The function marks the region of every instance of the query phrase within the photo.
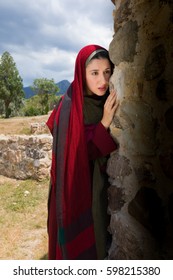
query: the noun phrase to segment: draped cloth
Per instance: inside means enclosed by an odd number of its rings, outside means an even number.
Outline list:
[[[96,137],[96,141],[104,143],[104,146],[108,146],[105,150],[99,149],[100,152],[99,154],[94,150],[99,148],[98,147],[97,143],[93,143],[94,139],[92,139],[91,144],[95,148],[90,151],[90,147],[88,147],[89,153],[89,157],[91,169],[92,191],[92,213],[94,224],[95,239],[96,243],[97,259],[104,259],[107,255],[108,248],[108,244],[110,239],[110,235],[108,232],[108,226],[110,221],[110,217],[107,213],[108,204],[107,193],[107,189],[109,185],[108,180],[108,176],[106,172],[106,167],[108,156],[116,147],[115,143],[105,128],[103,132],[101,134],[101,139],[98,137]],[[86,126],[86,136],[88,141],[89,135],[88,130],[92,130],[95,135],[96,126],[100,126],[100,122],[102,118],[103,114],[103,107],[109,93],[108,92],[103,96],[98,96],[94,95],[90,96],[84,96],[84,105],[83,109],[84,115],[84,122]],[[109,141],[103,136],[106,135],[109,139]]]
[[[86,139],[85,134],[83,109],[84,101],[84,96],[83,92],[85,85],[85,64],[87,59],[96,49],[104,49],[97,45],[90,45],[82,49],[78,54],[76,61],[74,79],[67,91],[48,119],[47,124],[53,136],[52,162],[51,171],[50,190],[48,208],[48,223],[49,245],[49,259],[97,259],[96,247],[92,211],[92,187]]]

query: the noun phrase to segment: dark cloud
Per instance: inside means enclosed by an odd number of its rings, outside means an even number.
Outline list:
[[[44,76],[50,78],[55,78],[57,81],[61,79],[72,79],[73,75],[74,60],[77,53],[83,46],[92,43],[96,43],[107,47],[112,38],[112,27],[113,23],[112,16],[112,11],[114,7],[111,1],[99,0],[86,1],[82,0],[29,0],[7,0],[0,3],[0,55],[5,51],[9,51],[13,57],[16,63],[25,85],[30,84],[33,80],[39,76]]]

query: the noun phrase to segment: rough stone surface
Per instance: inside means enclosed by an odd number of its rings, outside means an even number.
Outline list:
[[[44,134],[49,132],[49,130],[45,122],[37,122],[35,123],[31,123],[30,130],[31,128],[31,134]]]
[[[148,259],[150,254],[154,259],[155,255],[155,248],[156,248],[154,239],[148,238],[148,232],[141,226],[139,227],[137,223],[128,215],[125,215],[124,210],[120,212],[112,214],[110,231],[113,235],[113,239],[112,246],[109,251],[109,259],[128,260],[141,259]],[[138,234],[135,232],[139,230]],[[144,244],[146,246],[143,248]]]
[[[110,45],[110,56],[114,64],[117,65],[121,62],[123,61],[132,62],[136,53],[137,35],[137,31],[138,27],[136,22],[130,21],[123,26],[123,27],[119,29],[115,35],[113,40]],[[126,40],[124,39],[127,37],[128,37]]]
[[[113,0],[115,7],[113,14],[115,34],[109,48],[110,56],[115,65],[114,72],[111,78],[111,83],[117,92],[119,106],[110,128],[113,137],[118,145],[118,149],[112,154],[108,164],[107,170],[109,177],[110,187],[108,192],[109,198],[109,212],[111,216],[110,229],[112,236],[112,242],[109,252],[109,259],[173,259],[173,159],[173,54],[172,50],[173,42],[173,1],[121,0]]]
[[[152,50],[148,57],[147,56],[145,67],[145,76],[146,80],[152,80],[158,77],[164,72],[166,65],[166,59],[165,50],[163,45],[158,45],[160,46],[157,46],[153,49]]]
[[[41,180],[48,176],[50,172],[52,148],[52,138],[50,135],[42,134],[43,135],[31,136],[27,136],[23,135],[19,136],[18,135],[10,136],[0,135],[0,174],[12,178],[21,179],[25,179],[32,178],[37,180]]]

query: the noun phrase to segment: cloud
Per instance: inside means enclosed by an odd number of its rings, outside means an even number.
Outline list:
[[[67,79],[71,81],[73,77],[74,64],[77,53],[84,45],[95,43],[108,48],[113,35],[113,25],[112,12],[114,8],[111,0],[94,0],[90,1],[78,0],[39,0],[35,1],[31,0],[8,0],[0,2],[0,55],[5,51],[9,51],[14,60],[25,85],[32,85],[33,79],[43,77],[50,78],[54,78],[57,82],[63,79]]]

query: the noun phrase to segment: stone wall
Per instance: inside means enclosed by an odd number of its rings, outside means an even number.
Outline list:
[[[119,147],[112,155],[108,163],[108,171],[110,186],[108,191],[109,199],[109,211],[111,218],[109,230],[112,235],[112,242],[109,252],[109,259],[173,259],[173,73],[173,41],[173,1],[159,0],[111,0],[115,5],[113,16],[115,33],[109,48],[110,56],[115,66],[114,72],[111,81],[118,94],[120,105],[111,126],[111,133]],[[6,136],[0,135],[0,175],[22,179],[33,178],[39,180],[50,175],[52,136],[48,135],[20,136]]]
[[[150,0],[112,0],[116,7],[113,14],[115,34],[109,48],[110,56],[115,66],[114,72],[111,80],[118,94],[120,105],[111,127],[111,133],[119,145],[118,150],[112,154],[108,164],[108,173],[110,177],[109,200],[109,212],[111,216],[110,230],[113,240],[109,253],[109,259],[173,259],[173,73],[173,1]]]
[[[51,163],[52,145],[52,136],[47,134],[42,134],[37,136],[31,135],[33,136],[18,135],[10,136],[0,135],[0,174],[8,177],[20,179],[26,179],[30,178],[38,180],[41,180],[47,176],[49,176]]]

